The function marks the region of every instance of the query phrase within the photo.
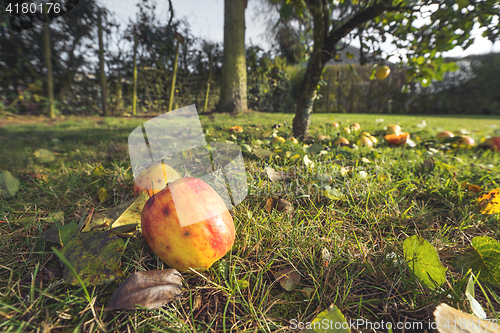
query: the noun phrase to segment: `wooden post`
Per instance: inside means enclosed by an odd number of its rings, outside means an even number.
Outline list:
[[[99,53],[100,71],[101,91],[103,116],[108,116],[107,107],[107,92],[106,79],[104,65],[104,51],[103,40],[102,21],[101,14],[102,13],[98,12],[98,24],[99,46]]]
[[[207,112],[208,101],[210,88],[210,83],[212,71],[212,57],[210,57],[210,64],[207,82],[207,87],[205,101],[204,108],[204,112]]]
[[[49,115],[51,119],[55,119],[55,109],[54,105],[53,86],[53,76],[51,62],[50,36],[49,31],[49,26],[47,8],[46,6],[43,7],[45,18],[44,44],[47,72],[47,86],[49,101]]]
[[[136,108],[137,102],[137,36],[134,32],[134,43],[133,64],[133,91],[132,110],[132,114],[135,115],[137,114]]]
[[[169,101],[169,107],[168,111],[171,111],[172,109],[173,101],[175,90],[175,85],[177,72],[179,53],[179,49],[180,45],[179,41],[177,42],[176,53],[174,63],[173,75],[172,80],[170,96]]]

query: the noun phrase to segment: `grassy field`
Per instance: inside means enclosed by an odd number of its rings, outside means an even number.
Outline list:
[[[231,212],[236,226],[236,239],[232,251],[203,274],[183,274],[185,291],[180,300],[160,309],[111,311],[107,307],[111,296],[123,280],[134,272],[167,268],[150,250],[142,237],[129,238],[120,263],[125,277],[107,285],[89,286],[90,303],[82,287],[67,286],[62,279],[63,266],[51,248],[52,244],[39,238],[44,231],[57,225],[80,221],[93,208],[95,212],[108,210],[132,197],[133,179],[128,156],[127,136],[146,119],[116,118],[70,118],[54,121],[34,118],[0,119],[0,168],[10,172],[21,181],[21,188],[14,197],[0,200],[0,332],[157,332],[294,332],[292,323],[309,322],[332,304],[336,305],[348,320],[362,319],[373,322],[430,323],[435,306],[443,302],[470,313],[465,290],[470,275],[460,259],[470,248],[473,236],[488,236],[499,240],[498,215],[482,215],[476,202],[477,196],[461,184],[465,182],[490,190],[500,187],[500,154],[463,148],[457,149],[431,141],[438,132],[463,130],[479,143],[487,137],[500,135],[500,117],[445,117],[385,115],[312,115],[311,134],[317,144],[319,135],[327,135],[325,154],[306,152],[314,166],[304,165],[303,158],[290,158],[296,152],[304,152],[303,144],[271,144],[272,126],[280,123],[276,135],[290,139],[293,114],[246,113],[238,116],[218,115],[200,117],[207,140],[227,140],[276,152],[271,159],[260,159],[251,152],[244,153],[249,189],[249,196]],[[404,261],[403,241],[413,235],[421,236],[433,245],[447,270],[445,283],[440,288],[430,288],[415,276]],[[339,148],[330,144],[339,134],[332,122],[339,122],[342,127],[357,122],[379,140],[374,148]],[[476,289],[476,297],[490,318],[498,318],[500,308],[499,287],[485,285]],[[414,148],[389,146],[383,139],[384,127],[399,123],[417,144]],[[273,275],[285,267],[293,267],[301,274],[301,281],[293,291],[285,291]],[[268,198],[278,194],[294,207],[289,214],[275,210],[268,214],[264,207]],[[265,166],[294,175],[290,183],[271,182],[266,174]],[[325,184],[343,194],[341,200],[333,200],[320,193]],[[55,160],[43,162],[33,154],[41,148],[54,152]],[[106,188],[112,197],[102,204],[97,197],[100,188]],[[229,134],[229,128],[236,125],[243,127],[243,133]],[[49,217],[56,212],[64,212],[64,221]],[[434,162],[434,169],[423,166],[431,156]],[[101,164],[105,169],[97,176],[92,171]],[[407,325],[405,332],[424,331]],[[227,275],[218,268],[229,263]],[[331,259],[325,263],[325,249],[330,253]],[[357,135],[351,134],[346,137],[353,142]],[[362,325],[359,330],[372,332]]]

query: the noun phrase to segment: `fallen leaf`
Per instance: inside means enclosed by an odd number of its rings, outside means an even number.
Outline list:
[[[241,126],[237,126],[237,125],[232,127],[228,130],[232,133],[239,133],[243,132],[243,128]]]
[[[275,280],[280,282],[280,284],[285,290],[290,291],[291,291],[296,288],[301,279],[301,276],[299,272],[293,268],[285,268],[274,274]]]
[[[113,221],[114,221],[136,201],[140,196],[136,198],[135,197],[128,200],[113,208],[111,208],[101,212],[93,213],[91,220],[83,227],[82,232],[87,232],[93,230],[99,230],[99,229],[103,230],[110,226]]]
[[[481,195],[478,199],[478,201],[480,205],[480,210],[482,214],[493,214],[500,213],[500,188],[497,188],[485,194]]]
[[[343,200],[345,196],[338,190],[327,185],[328,186],[324,186],[321,190],[321,195],[326,197],[332,200]]]
[[[133,231],[137,230],[137,226],[140,225],[136,223],[134,224],[123,225],[110,229],[110,233],[111,232],[116,235],[122,237],[132,237],[134,236]]]
[[[336,333],[350,333],[350,328],[349,330],[350,324],[346,320],[344,316],[338,308],[333,304],[330,307],[321,312],[310,324],[310,328],[304,330],[304,333],[327,333],[325,332],[331,333],[335,332]],[[328,325],[325,329],[323,323],[332,323],[333,325]]]
[[[304,155],[303,159],[304,165],[308,166],[312,168],[313,168],[315,164],[314,163],[314,162],[309,159],[307,155]]]
[[[470,314],[462,312],[443,303],[439,304],[434,312],[438,332],[443,333],[500,333],[500,330],[497,323],[490,320],[481,320],[480,318]],[[464,323],[466,325],[460,325]]]
[[[468,283],[466,287],[465,294],[468,300],[473,313],[478,317],[483,320],[487,318],[486,314],[484,310],[481,306],[479,302],[475,299],[475,292],[474,288],[475,282],[475,277],[473,273],[471,273]]]
[[[467,259],[467,263],[474,273],[481,281],[493,286],[500,286],[500,242],[499,242],[493,238],[486,236],[476,236],[471,240],[472,250]]]
[[[37,149],[33,154],[38,161],[42,163],[49,163],[54,161],[55,160],[55,156],[54,153],[48,150],[44,149]]]
[[[100,164],[94,168],[91,174],[95,177],[99,177],[105,174],[105,170],[103,166]]]
[[[288,177],[288,174],[284,172],[278,172],[274,170],[275,169],[269,167],[265,167],[264,169],[267,175],[272,182],[277,182],[281,180],[289,181],[290,179],[290,177]]]
[[[481,193],[483,190],[483,188],[479,186],[471,184],[466,183],[468,182],[463,182],[465,183],[460,184],[467,189],[467,190],[476,194]]]
[[[252,147],[250,145],[246,144],[241,144],[240,147],[241,147],[241,151],[244,153],[248,153],[252,152]]]
[[[59,212],[49,213],[49,216],[41,219],[49,223],[57,223],[61,225],[65,224],[64,223],[64,212],[62,211],[57,211]]]
[[[136,309],[139,305],[150,309],[156,309],[179,298],[182,294],[182,276],[176,269],[166,269],[164,270],[140,271],[135,273],[126,279],[113,294],[110,300],[109,309]]]
[[[86,285],[99,285],[111,282],[118,278],[122,277],[123,274],[119,267],[121,257],[124,250],[124,241],[109,231],[97,232],[92,232],[76,234],[60,251],[71,264]],[[64,272],[64,278],[65,282],[71,285],[79,285],[78,279],[73,274],[70,269],[66,266]]]
[[[13,197],[18,191],[20,187],[20,183],[18,179],[13,176],[9,171],[2,171],[0,174],[0,196],[7,198]]]
[[[61,226],[53,227],[45,231],[41,236],[44,241],[48,241],[54,243],[61,244],[59,245],[64,246],[78,233],[78,225],[75,223],[71,223]]]
[[[112,228],[116,228],[120,226],[130,225],[134,224],[138,226],[138,230],[141,231],[141,216],[142,210],[146,202],[148,201],[149,197],[145,192],[141,191],[141,192],[134,202],[132,202],[126,210],[121,213],[119,217],[111,224]]]
[[[273,156],[273,153],[270,151],[265,149],[259,148],[255,148],[254,147],[253,152],[258,158],[263,159],[267,159],[272,156]]]
[[[435,168],[435,163],[433,158],[432,156],[425,160],[424,159],[423,167],[425,171],[430,172]]]
[[[306,287],[301,290],[301,292],[306,299],[310,299],[312,295],[315,291],[315,289],[314,288]]]
[[[321,254],[322,260],[322,266],[327,268],[332,258],[332,256],[330,252],[327,248],[323,248],[322,251],[322,256]]]
[[[403,242],[403,248],[405,259],[409,267],[420,280],[429,288],[434,289],[438,286],[441,286],[446,280],[446,274],[447,268],[442,265],[436,250],[428,241],[417,235],[409,237]]]
[[[284,199],[280,198],[269,198],[266,202],[265,207],[265,211],[270,214],[274,208],[280,212],[290,213],[293,209],[293,208],[292,204],[288,201]]]
[[[100,188],[98,191],[98,198],[101,203],[103,203],[111,199],[111,195],[108,193],[107,189],[103,188]]]

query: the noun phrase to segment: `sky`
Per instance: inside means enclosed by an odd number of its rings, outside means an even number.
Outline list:
[[[189,23],[194,36],[199,37],[216,42],[222,43],[223,39],[224,15],[224,0],[172,0],[176,18],[186,18]],[[258,0],[248,0],[248,6],[245,14],[246,28],[246,45],[252,44],[258,45],[264,49],[269,49],[270,45],[265,39],[266,23],[258,14]],[[475,54],[480,54],[492,52],[500,52],[500,42],[493,44],[486,39],[481,37],[482,31],[473,31],[473,36],[477,36],[475,43],[465,51],[458,47],[444,54],[444,56],[453,57],[460,57]],[[108,9],[116,14],[117,22],[125,26],[130,18],[134,18],[137,12],[136,4],[141,0],[102,0],[102,2]],[[157,0],[158,17],[168,19],[168,0]]]

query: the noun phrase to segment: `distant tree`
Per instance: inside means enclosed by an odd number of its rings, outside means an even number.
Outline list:
[[[234,112],[245,111],[247,108],[247,75],[245,51],[245,11],[247,4],[247,0],[225,0],[224,17],[224,54],[223,77],[220,100],[218,110],[228,112]]]
[[[456,65],[444,61],[441,53],[459,46],[465,49],[471,45],[474,39],[471,33],[474,26],[485,28],[483,35],[494,41],[499,37],[500,2],[496,0],[463,1],[433,0],[270,0],[279,7],[281,20],[300,20],[308,17],[312,23],[312,39],[310,45],[311,51],[305,74],[296,103],[296,113],[293,123],[293,132],[296,137],[304,137],[308,135],[310,119],[319,84],[326,61],[338,57],[337,51],[343,45],[357,38],[362,52],[371,51],[372,55],[380,58],[383,54],[380,44],[388,40],[399,50],[396,54],[402,63],[410,68],[407,72],[408,80],[413,80],[424,86],[428,85],[434,80],[440,80],[445,72],[456,69]]]

